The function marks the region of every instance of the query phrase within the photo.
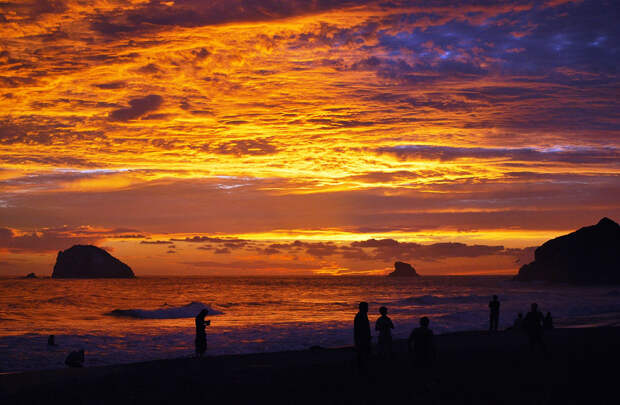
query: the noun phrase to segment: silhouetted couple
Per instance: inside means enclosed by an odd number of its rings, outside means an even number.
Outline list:
[[[372,338],[368,316],[368,302],[359,302],[359,311],[356,315],[354,321],[354,337],[355,349],[357,353],[357,364],[358,368],[364,370],[367,366],[368,359],[371,353],[371,342]],[[388,309],[383,306],[379,309],[380,315],[376,322],[375,329],[379,332],[378,339],[378,353],[384,358],[389,358],[392,350],[392,339],[391,330],[394,326],[391,320],[387,315]]]
[[[195,339],[195,343],[196,357],[201,358],[205,352],[207,348],[207,344],[205,326],[210,325],[210,320],[205,320],[205,318],[208,313],[208,309],[204,309],[195,317],[196,335]]]

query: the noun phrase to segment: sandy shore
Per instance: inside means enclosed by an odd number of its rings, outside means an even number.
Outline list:
[[[395,357],[388,362],[373,357],[368,374],[362,376],[354,367],[354,351],[349,348],[210,357],[203,359],[173,359],[114,366],[53,370],[0,375],[0,404],[39,403],[92,403],[96,404],[129,403],[245,403],[366,403],[531,404],[566,403],[593,404],[617,403],[617,366],[620,359],[620,328],[589,328],[585,329],[555,329],[544,335],[551,353],[549,359],[538,353],[530,353],[526,337],[518,332],[502,332],[490,336],[484,332],[470,332],[437,336],[438,359],[431,370],[413,368],[406,354],[404,342],[395,342]]]

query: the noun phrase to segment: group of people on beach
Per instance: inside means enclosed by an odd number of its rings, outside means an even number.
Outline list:
[[[424,367],[431,365],[436,355],[435,345],[433,331],[429,328],[430,320],[426,317],[420,318],[420,326],[412,330],[407,343],[408,348],[413,360],[416,365]],[[364,369],[371,353],[372,342],[372,338],[368,316],[368,312],[369,306],[367,302],[360,302],[358,307],[359,311],[356,315],[354,321],[354,340],[357,357],[357,364],[359,369]],[[379,308],[380,315],[375,324],[375,330],[378,331],[377,348],[377,352],[382,359],[390,359],[392,352],[392,336],[391,331],[394,327],[392,320],[387,316],[388,310],[385,306]]]
[[[549,311],[544,317],[536,303],[532,303],[530,310],[525,317],[520,312],[512,327],[506,330],[524,331],[528,335],[530,348],[533,352],[539,346],[546,355],[547,349],[543,339],[543,331],[553,329],[553,319]],[[429,327],[430,321],[428,317],[421,317],[420,326],[413,329],[407,341],[407,347],[414,365],[421,367],[429,367],[436,357],[436,349],[433,332]],[[359,311],[354,318],[354,338],[358,367],[363,369],[371,353],[372,339],[368,314],[368,302],[359,302]],[[375,329],[378,333],[376,350],[378,355],[383,359],[390,358],[392,351],[392,330],[394,325],[391,319],[387,316],[388,310],[384,305],[379,308],[380,317],[376,320]],[[492,299],[489,303],[489,333],[497,332],[499,326],[500,302],[497,295],[493,295]]]
[[[523,313],[519,313],[512,326],[506,330],[536,329],[539,325],[544,330],[553,329],[553,319],[550,312],[543,316],[536,303],[532,303],[530,311],[524,319],[523,317]],[[489,303],[490,314],[489,331],[493,332],[498,330],[499,316],[500,303],[497,295],[493,295],[492,299]]]
[[[543,316],[536,303],[532,303],[530,310],[524,318],[520,312],[509,330],[520,331],[525,331],[529,339],[529,343],[531,351],[534,351],[538,345],[542,349],[543,353],[547,354],[547,348],[543,338],[543,334],[545,330],[553,329],[553,319],[549,311],[546,316]]]
[[[522,313],[519,313],[512,326],[506,330],[523,331],[528,335],[530,348],[533,352],[538,347],[542,348],[543,353],[547,354],[547,349],[543,339],[543,331],[553,329],[553,318],[549,311],[544,317],[539,308],[537,303],[532,303],[529,311],[524,318]],[[489,303],[490,315],[489,328],[489,332],[497,332],[498,328],[500,303],[496,294]]]
[[[428,317],[422,317],[419,322],[420,326],[413,329],[407,341],[408,351],[414,364],[421,367],[429,367],[436,357],[436,350],[433,331],[429,328],[430,321]],[[553,321],[550,311],[544,317],[536,303],[532,303],[530,310],[525,317],[519,313],[512,326],[506,330],[522,330],[528,335],[530,347],[533,352],[538,345],[545,354],[547,349],[543,339],[543,330],[553,329]],[[369,306],[367,302],[360,302],[358,306],[359,310],[354,319],[354,342],[357,355],[357,363],[359,368],[364,368],[370,356],[372,347],[372,336],[368,314]],[[375,329],[378,333],[376,350],[378,355],[383,359],[389,359],[392,354],[392,331],[394,325],[388,314],[388,308],[382,305],[379,309],[380,314],[375,323]],[[196,357],[201,358],[207,349],[207,343],[205,327],[210,325],[210,320],[204,320],[208,313],[208,309],[203,309],[195,318],[196,335],[195,340]],[[492,299],[489,303],[489,333],[498,332],[500,308],[500,302],[497,295],[493,295]]]

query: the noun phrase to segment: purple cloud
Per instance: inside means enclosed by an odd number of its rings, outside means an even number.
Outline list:
[[[111,112],[109,116],[111,121],[119,121],[124,122],[136,119],[158,109],[163,102],[163,97],[153,94],[147,96],[130,100],[129,103],[130,107],[118,109]]]

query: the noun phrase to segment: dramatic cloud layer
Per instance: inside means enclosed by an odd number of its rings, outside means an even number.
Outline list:
[[[529,247],[607,216],[620,220],[620,123],[618,63],[620,59],[620,27],[614,1],[397,1],[117,0],[34,0],[0,2],[0,251],[6,255],[0,275],[27,271],[28,266],[49,266],[54,251],[79,243],[97,243],[128,257],[148,273],[225,273],[226,267],[240,273],[361,273],[386,271],[396,259],[418,262],[430,273],[515,272]],[[111,232],[118,228],[131,228],[131,232]]]

